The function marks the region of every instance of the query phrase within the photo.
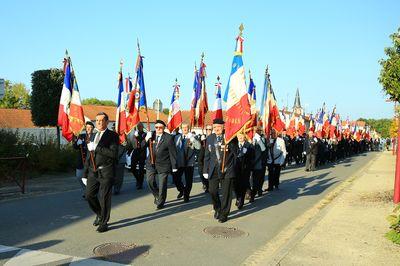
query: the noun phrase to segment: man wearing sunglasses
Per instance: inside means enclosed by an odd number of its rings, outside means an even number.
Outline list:
[[[165,203],[167,194],[167,179],[169,174],[177,172],[176,159],[176,150],[173,137],[164,131],[166,126],[166,124],[161,120],[157,120],[155,124],[155,132],[147,132],[145,140],[147,142],[151,142],[151,146],[149,143],[149,149],[153,149],[149,153],[146,162],[146,172],[148,185],[154,196],[154,202],[158,209],[162,209]]]

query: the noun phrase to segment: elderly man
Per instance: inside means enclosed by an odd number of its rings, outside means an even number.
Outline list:
[[[143,124],[140,122],[137,126],[137,130],[132,134],[128,135],[129,150],[131,153],[131,171],[134,176],[136,180],[136,189],[140,190],[143,188],[144,176],[145,170],[144,169],[146,158],[146,151],[147,147],[145,139],[146,135]]]
[[[87,179],[86,198],[90,207],[96,215],[96,218],[93,224],[94,226],[98,226],[97,231],[100,232],[104,232],[108,230],[108,222],[110,217],[111,205],[112,188],[114,180],[118,151],[118,134],[106,128],[109,120],[107,114],[103,112],[96,114],[96,128],[98,132],[92,136],[91,141],[87,144],[88,152],[89,150],[85,163],[85,175]]]
[[[213,131],[214,133],[207,137],[205,151],[203,174],[204,177],[209,179],[209,191],[215,213],[214,214],[214,218],[223,223],[227,221],[231,206],[233,186],[235,175],[235,156],[237,153],[237,143],[235,144],[231,142],[226,146],[223,133],[224,127],[224,121],[221,119],[214,119],[213,124]],[[218,189],[221,184],[221,190],[222,198],[220,198]],[[224,164],[224,169],[221,168]],[[224,151],[226,152],[224,157]]]
[[[277,134],[276,130],[272,129],[270,142],[268,146],[268,158],[267,162],[268,168],[268,186],[267,191],[272,191],[274,188],[279,189],[279,180],[280,176],[281,168],[285,161],[286,153],[287,155],[285,143],[282,137]]]
[[[263,135],[263,131],[261,127],[258,127],[255,134],[253,138],[254,154],[252,165],[252,190],[251,201],[255,201],[254,200],[255,195],[262,196],[262,189],[264,182],[265,174],[266,170],[267,154],[267,145],[266,140]]]
[[[193,178],[195,159],[196,152],[200,149],[201,145],[199,140],[197,140],[193,134],[189,132],[189,128],[188,124],[182,124],[181,128],[182,130],[182,134],[178,133],[174,136],[174,140],[177,152],[177,164],[178,168],[177,172],[173,173],[174,182],[179,192],[177,199],[178,198],[184,197],[184,202],[188,202],[193,183]],[[183,173],[185,176],[185,184],[182,183],[182,178]]]
[[[201,179],[202,185],[203,183],[203,189],[205,193],[208,193],[209,186],[208,179],[204,178],[203,173],[204,162],[205,148],[206,138],[210,135],[212,134],[212,125],[207,125],[206,128],[206,134],[201,134],[200,138],[201,144],[200,150],[199,150],[197,158],[198,164],[198,172]]]
[[[165,203],[167,194],[167,178],[170,173],[174,173],[177,171],[176,158],[176,150],[173,137],[164,131],[166,126],[166,124],[161,120],[157,120],[155,124],[155,133],[149,132],[146,135],[145,141],[147,142],[152,141],[148,146],[153,149],[150,151],[146,161],[146,172],[148,185],[154,196],[154,202],[156,205],[157,209],[162,209]]]
[[[82,193],[83,191],[82,197],[85,198],[85,192],[86,188],[85,184],[87,183],[86,177],[83,181],[84,171],[84,167],[85,159],[87,156],[88,151],[87,150],[87,144],[90,140],[93,133],[94,128],[94,124],[90,121],[85,122],[85,133],[79,135],[79,137],[74,140],[73,145],[74,149],[79,150],[79,154],[77,159],[76,174],[77,179],[82,188]]]

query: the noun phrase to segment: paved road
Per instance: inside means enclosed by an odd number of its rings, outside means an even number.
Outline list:
[[[166,208],[156,211],[154,206],[152,197],[147,189],[136,191],[131,177],[127,178],[121,194],[113,197],[113,205],[109,232],[102,234],[97,233],[92,225],[94,217],[87,206],[87,202],[81,199],[79,190],[4,202],[0,202],[0,264],[11,265],[20,265],[21,261],[31,264],[41,257],[55,265],[62,263],[73,264],[98,265],[92,249],[104,243],[115,242],[135,243],[138,247],[133,257],[128,254],[122,258],[115,258],[116,262],[146,265],[239,265],[259,247],[264,245],[294,219],[312,206],[343,180],[351,176],[378,154],[369,153],[346,159],[339,164],[330,165],[311,173],[305,172],[303,168],[291,167],[283,171],[281,179],[281,190],[271,192],[256,200],[255,204],[247,205],[240,212],[233,206],[230,219],[224,226],[237,228],[247,233],[243,237],[229,239],[212,237],[204,232],[205,227],[221,225],[212,218],[213,213],[208,195],[203,193],[198,178],[193,188],[191,201],[185,204],[182,200],[176,200],[177,190],[173,187],[169,187]],[[18,254],[26,257],[14,256]]]

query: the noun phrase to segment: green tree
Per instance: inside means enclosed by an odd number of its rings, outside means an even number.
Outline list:
[[[391,131],[392,119],[370,119],[361,118],[357,119],[360,121],[364,121],[364,122],[372,128],[370,129],[375,129],[382,137],[387,138],[385,137],[390,137]]]
[[[109,100],[102,100],[95,98],[85,98],[87,99],[83,99],[82,102],[83,105],[93,105],[110,106],[117,106],[116,102]]]
[[[25,109],[29,109],[30,107],[30,97],[29,92],[26,88],[25,84],[21,83],[12,84],[9,80],[5,80],[5,93],[3,99],[0,100],[0,108],[8,108]]]
[[[64,75],[62,69],[50,69],[46,70],[39,70],[32,73],[32,81],[31,104],[31,109],[32,119],[33,123],[37,126],[57,126],[57,139],[59,143],[60,139],[59,128],[57,125],[59,103],[63,85],[63,77]]]
[[[386,59],[381,59],[379,62],[382,68],[380,73],[380,77],[378,79],[382,86],[383,86],[383,90],[392,100],[396,101],[400,101],[400,27],[396,32],[390,35],[393,45],[392,47],[388,47],[384,50],[387,57]]]
[[[169,115],[169,108],[164,108],[162,111],[165,115]]]

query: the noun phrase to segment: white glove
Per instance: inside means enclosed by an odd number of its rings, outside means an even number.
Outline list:
[[[94,151],[96,148],[96,146],[94,142],[89,142],[87,145],[87,149],[90,151]]]
[[[203,173],[203,177],[206,179],[208,179],[208,174]]]
[[[260,141],[261,137],[258,133],[255,133],[254,137],[253,138],[254,140],[259,141]]]
[[[306,151],[304,151],[303,154],[306,155]]]
[[[186,136],[186,138],[191,139],[192,139],[193,135],[190,131]]]
[[[206,136],[205,135],[201,135],[201,141],[202,141],[206,140]]]
[[[243,147],[242,151],[244,155],[247,151],[247,148]]]
[[[135,137],[138,137],[139,135],[138,131],[135,131],[134,134]]]
[[[77,145],[81,145],[83,142],[80,138],[79,140],[78,138]]]
[[[146,143],[147,142],[151,139],[152,135],[152,132],[147,132],[145,139]]]
[[[172,169],[173,174],[174,173],[178,171],[178,169]]]

